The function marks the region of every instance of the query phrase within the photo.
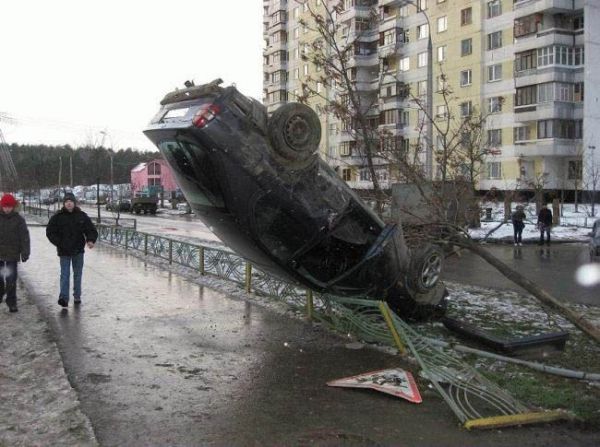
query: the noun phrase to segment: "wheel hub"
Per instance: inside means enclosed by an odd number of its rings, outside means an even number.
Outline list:
[[[296,149],[300,149],[308,143],[309,135],[310,135],[308,123],[303,117],[299,116],[294,116],[289,119],[286,124],[284,136],[288,144]]]
[[[428,288],[432,288],[438,281],[441,273],[442,267],[442,262],[441,257],[437,254],[433,254],[424,262],[421,275],[421,279],[424,286]]]

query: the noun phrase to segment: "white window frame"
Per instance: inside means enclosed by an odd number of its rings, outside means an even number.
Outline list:
[[[491,113],[498,113],[502,112],[502,97],[497,96],[499,97],[492,97],[488,98],[488,112]]]
[[[488,180],[489,179],[493,180],[502,179],[502,166],[501,162],[487,162],[486,164],[486,168],[488,176]]]
[[[501,30],[487,34],[487,50],[490,51],[500,48],[502,48],[503,44],[503,41],[502,30]]]
[[[487,18],[489,19],[495,17],[496,17],[502,14],[502,5],[501,0],[492,0],[487,2]]]
[[[439,62],[443,62],[446,60],[447,56],[447,45],[442,45],[437,47],[437,61]]]
[[[410,70],[410,58],[411,57],[407,56],[399,60],[399,70],[403,72]]]
[[[472,115],[473,110],[472,105],[472,101],[467,101],[463,102],[459,105],[460,115],[463,118],[467,117]]]
[[[496,82],[502,80],[502,64],[501,63],[488,66],[488,82]]]
[[[462,70],[460,73],[460,86],[462,87],[466,87],[472,85],[472,72],[471,68],[466,70]],[[468,82],[463,82],[463,74],[466,74],[466,81]]]
[[[420,25],[417,26],[417,39],[420,40],[424,39],[429,37],[429,27],[427,23]]]
[[[422,53],[418,53],[417,62],[417,67],[419,68],[426,67],[428,62],[428,52],[420,52]]]
[[[448,18],[447,16],[437,17],[437,32],[440,33],[447,31],[448,27]]]

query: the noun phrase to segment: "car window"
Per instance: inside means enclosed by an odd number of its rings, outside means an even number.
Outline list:
[[[217,180],[218,174],[213,163],[204,148],[186,141],[167,140],[160,143],[159,146],[168,163],[174,168],[174,173],[180,185],[188,183],[188,199],[193,203],[205,206],[224,207],[224,199]]]

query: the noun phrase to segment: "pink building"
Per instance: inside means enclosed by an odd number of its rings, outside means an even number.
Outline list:
[[[178,187],[176,183],[171,170],[167,163],[162,159],[156,159],[146,163],[141,163],[131,170],[131,185],[132,195],[134,196],[139,192],[157,192],[164,191],[166,197],[170,196],[172,192],[178,191]]]

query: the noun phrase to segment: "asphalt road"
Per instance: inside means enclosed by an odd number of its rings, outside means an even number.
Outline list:
[[[567,302],[600,305],[600,285],[593,287],[584,287],[576,281],[576,272],[579,267],[589,262],[588,248],[586,244],[557,243],[552,245],[542,247],[534,244],[521,247],[503,244],[489,244],[485,247],[501,260],[531,280],[542,286],[557,298]],[[493,267],[477,256],[467,251],[463,251],[460,257],[454,256],[446,259],[444,278],[467,284],[498,289],[508,289],[524,292],[520,287],[508,280]]]
[[[20,270],[43,315],[49,322],[60,351],[69,380],[77,392],[84,412],[89,418],[102,446],[229,445],[440,445],[450,446],[481,445],[499,446],[596,445],[597,433],[581,431],[564,425],[529,427],[503,431],[469,432],[459,428],[455,416],[436,394],[421,384],[424,403],[416,405],[374,392],[328,388],[325,384],[328,380],[382,368],[404,366],[400,358],[370,349],[352,350],[345,340],[301,321],[293,320],[251,303],[234,299],[184,280],[134,257],[101,244],[87,254],[84,274],[83,305],[78,309],[61,310],[56,303],[58,288],[58,261],[54,250],[45,239],[42,228],[32,228],[32,257]]]

